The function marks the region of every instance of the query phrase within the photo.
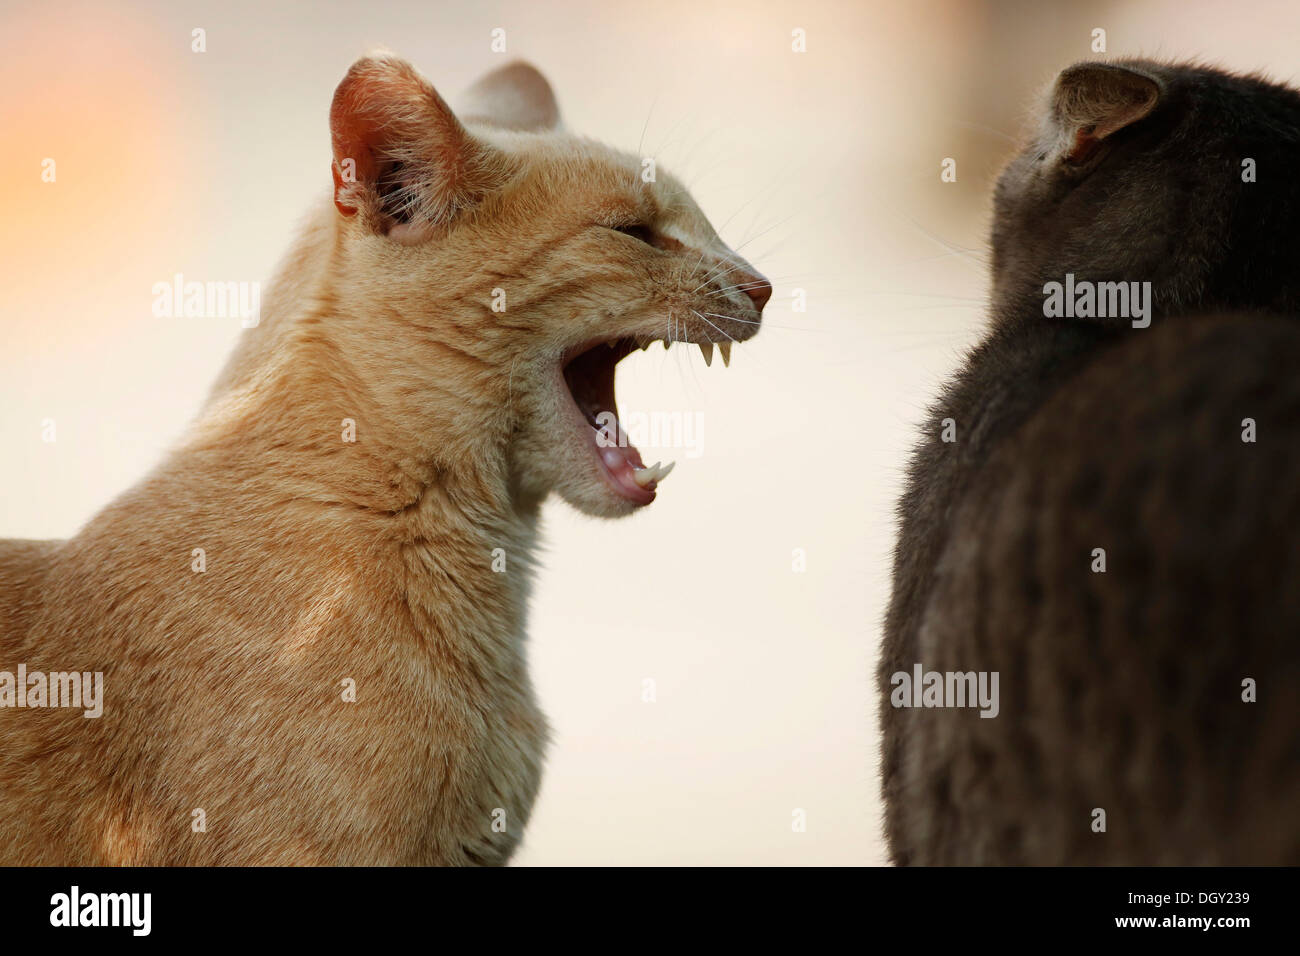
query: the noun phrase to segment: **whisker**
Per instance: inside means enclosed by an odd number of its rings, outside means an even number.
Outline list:
[[[939,299],[975,303],[982,303],[986,301],[985,297],[975,296],[959,296],[936,293],[915,293],[880,290],[878,291],[866,291],[855,293],[861,296],[891,296],[914,298]]]
[[[982,269],[988,264],[987,257],[979,250],[971,249],[942,238],[919,224],[916,220],[909,216],[905,216],[912,227],[933,242],[943,247],[969,264],[978,266]]]
[[[1021,146],[1021,141],[1001,130],[985,125],[962,120],[956,120],[955,124],[994,135],[1003,139],[1015,146]]]
[[[773,224],[761,232],[747,239],[734,249],[733,252],[738,252],[750,243],[778,227],[787,223],[799,213],[794,213]]]
[[[696,310],[692,309],[691,311],[717,331],[726,336],[733,343],[737,341],[726,332]]]
[[[724,257],[723,261],[709,271],[702,282],[688,294],[693,294],[697,292],[714,279],[722,275],[745,268],[741,263]],[[729,261],[731,264],[730,268],[722,269]]]
[[[683,113],[682,117],[673,125],[665,135],[665,138],[654,151],[656,157],[662,157],[666,152],[673,141],[671,138],[673,134],[677,132],[690,115],[689,113]]]
[[[715,230],[720,235],[730,222],[734,220],[736,216],[753,202],[777,186],[793,164],[788,162],[785,167],[779,171],[767,185],[763,187],[740,206]]]
[[[639,159],[642,155],[642,148],[651,117],[658,98],[659,93],[656,92],[649,109],[647,115],[638,143],[636,154]]]
[[[747,291],[754,288],[761,288],[767,284],[774,284],[780,282],[790,281],[790,277],[784,277],[777,279],[761,280],[724,287],[714,292],[707,293],[704,297],[719,297],[734,291]]]

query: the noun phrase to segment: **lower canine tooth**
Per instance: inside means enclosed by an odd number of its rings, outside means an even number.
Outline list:
[[[661,482],[675,467],[675,462],[669,462],[666,466],[656,461],[655,465],[640,469],[633,469],[633,477],[638,486],[644,488],[653,483]]]
[[[731,348],[732,344],[730,341],[725,343],[719,343],[718,347],[721,354],[724,367],[729,367]]]
[[[642,469],[633,469],[633,477],[638,486],[644,488],[657,480],[659,476],[659,463]]]

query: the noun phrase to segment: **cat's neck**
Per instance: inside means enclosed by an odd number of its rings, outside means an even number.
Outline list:
[[[457,381],[417,383],[394,372],[393,352],[404,345],[386,341],[357,297],[345,296],[336,272],[340,237],[332,204],[320,204],[281,263],[265,301],[260,324],[244,332],[189,436],[191,447],[212,447],[230,443],[242,449],[262,447],[270,464],[315,495],[378,511],[421,513],[413,507],[430,491],[437,489],[448,504],[493,525],[533,523],[541,502],[522,497],[511,480],[508,456],[510,425],[507,403],[495,394],[476,395]],[[454,319],[455,302],[445,305]]]
[[[402,554],[413,580],[428,572],[445,580],[486,571],[482,592],[490,596],[506,578],[498,569],[504,566],[516,583],[528,575],[541,501],[522,495],[511,475],[508,456],[509,418],[491,395],[474,399],[454,391],[421,393],[385,372],[384,341],[366,332],[368,320],[336,290],[330,262],[337,242],[330,208],[313,218],[281,265],[259,325],[244,335],[179,453],[225,471],[232,482],[249,482],[266,508],[290,500],[297,505],[355,512],[356,519]],[[523,606],[513,589],[506,604]]]
[[[956,448],[969,460],[980,460],[1033,409],[1098,351],[1115,341],[1118,331],[1090,323],[1045,320],[1032,309],[1014,313],[1004,309],[997,310],[992,332],[972,352],[955,382],[946,390],[932,412],[937,420],[952,417],[964,433]]]
[[[260,325],[246,331],[174,463],[190,474],[218,474],[227,486],[239,488],[240,513],[265,516],[286,508],[327,562],[332,548],[368,554],[375,576],[374,601],[398,601],[406,609],[399,615],[425,637],[425,646],[455,646],[472,659],[492,660],[498,673],[522,673],[521,649],[541,501],[523,495],[512,477],[509,458],[510,422],[507,396],[469,388],[454,362],[437,349],[438,369],[404,374],[393,353],[404,345],[376,332],[375,316],[365,314],[365,297],[345,295],[338,277],[340,238],[333,206],[321,206],[286,257],[267,296]],[[437,330],[422,329],[422,344]]]
[[[432,434],[411,434],[400,412],[393,412],[352,377],[346,357],[325,352],[290,350],[273,366],[211,403],[169,465],[163,491],[187,480],[176,476],[202,474],[226,496],[221,508],[241,528],[239,536],[257,535],[266,527],[295,527],[295,539],[269,544],[267,554],[276,554],[281,543],[324,568],[353,565],[360,554],[367,585],[358,593],[409,625],[424,647],[451,648],[521,682],[528,593],[532,582],[540,502],[522,501],[512,488],[502,439],[485,439],[475,454],[444,456],[428,452],[441,438],[436,422]],[[279,591],[276,599],[309,605],[327,574],[296,577],[293,596]],[[248,580],[275,583],[277,577],[250,568]],[[182,512],[173,523],[184,527],[190,519]]]
[[[287,345],[277,361],[211,401],[192,429],[181,454],[203,454],[228,469],[256,470],[259,485],[278,485],[295,500],[345,505],[370,514],[391,516],[416,536],[444,533],[458,525],[467,533],[477,528],[490,536],[512,535],[535,525],[541,502],[523,497],[512,483],[507,454],[508,430],[497,414],[463,402],[456,410],[405,407],[389,392],[356,373],[348,356],[308,333]],[[322,314],[315,317],[326,323],[334,317]]]

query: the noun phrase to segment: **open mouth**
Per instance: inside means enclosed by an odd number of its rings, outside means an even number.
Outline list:
[[[674,467],[671,463],[665,467],[658,463],[647,468],[638,450],[631,443],[618,419],[615,395],[615,366],[638,346],[634,340],[626,338],[594,345],[576,355],[563,366],[563,377],[578,412],[582,417],[587,439],[609,482],[618,494],[638,505],[647,504],[654,500],[657,483]]]
[[[654,500],[658,484],[669,474],[676,463],[645,465],[639,451],[630,441],[618,418],[615,394],[615,366],[634,350],[647,348],[654,340],[638,341],[630,337],[596,344],[576,352],[562,367],[562,373],[582,428],[608,483],[620,496],[637,505],[645,505]],[[711,364],[713,343],[698,343],[707,362]],[[730,341],[721,349],[724,363],[729,363]]]

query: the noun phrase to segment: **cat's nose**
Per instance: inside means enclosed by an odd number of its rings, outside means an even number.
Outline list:
[[[772,292],[772,284],[763,277],[758,275],[752,275],[742,284],[742,288],[753,303],[756,311],[761,312],[765,305],[770,299]]]

